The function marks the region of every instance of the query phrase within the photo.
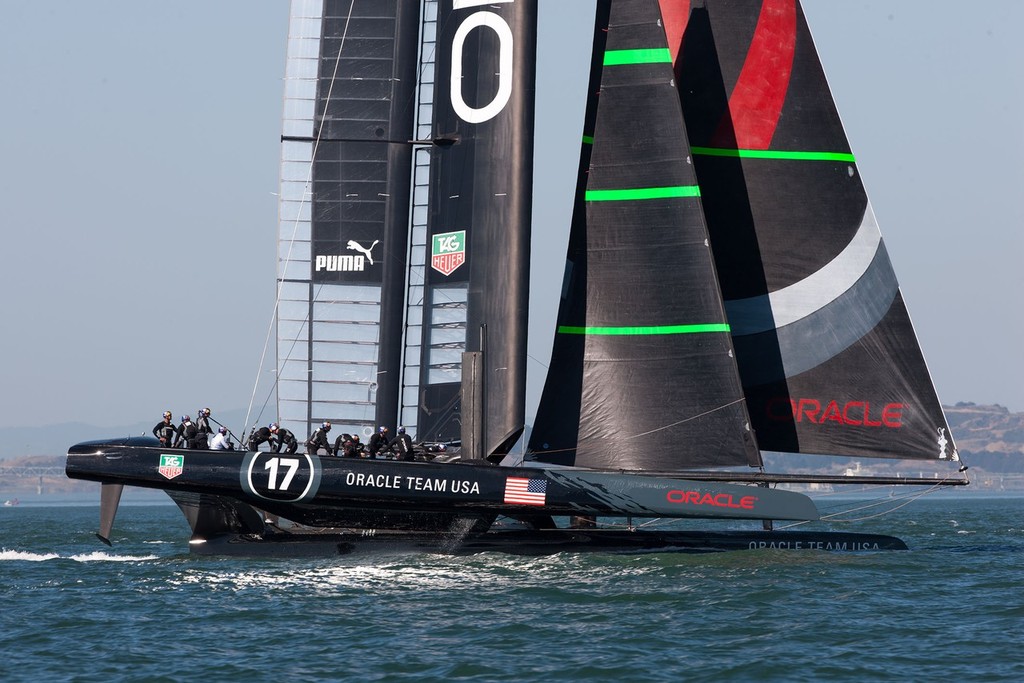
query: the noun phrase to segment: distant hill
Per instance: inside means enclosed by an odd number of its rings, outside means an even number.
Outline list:
[[[1024,473],[1024,413],[1011,413],[1007,408],[997,405],[981,405],[962,402],[950,407],[944,407],[955,440],[963,460],[973,467],[990,472]]]

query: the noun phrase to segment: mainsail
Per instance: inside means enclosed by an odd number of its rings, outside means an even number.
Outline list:
[[[401,340],[405,286],[413,108],[420,3],[343,0],[310,1],[292,3],[286,71],[285,110],[282,144],[279,256],[279,301],[277,330],[278,412],[282,424],[303,436],[322,420],[333,420],[341,432],[368,433],[378,424],[394,424],[397,419],[402,347]]]
[[[761,463],[748,421],[702,209],[701,189],[697,186],[658,0],[602,0],[598,5],[588,103],[565,280],[551,365],[529,445],[531,459],[596,468],[670,471],[710,465],[756,465]]]
[[[750,0],[735,2],[695,3],[685,27],[676,25],[673,42],[676,71],[705,212],[748,405],[760,447],[771,451],[900,458],[957,459],[955,447],[904,304],[897,282],[798,0]],[[664,5],[688,4],[661,0]]]

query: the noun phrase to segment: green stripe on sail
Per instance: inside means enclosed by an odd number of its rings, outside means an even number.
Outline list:
[[[585,194],[585,201],[619,201],[642,200],[681,197],[700,197],[700,191],[699,186],[693,185],[691,186],[676,186],[641,188],[593,190],[587,190]]]
[[[726,322],[716,324],[702,324],[684,325],[617,327],[588,327],[558,326],[558,332],[562,334],[638,336],[649,335],[684,334],[701,333],[730,332],[730,327]]]
[[[603,66],[611,66],[631,64],[672,63],[671,55],[668,48],[651,48],[647,49],[610,50],[605,52]]]
[[[758,150],[719,148],[700,147],[695,146],[690,149],[695,155],[763,159],[826,161],[841,161],[855,163],[855,156],[849,153]]]
[[[584,135],[582,139],[583,143],[586,144],[590,145],[594,144],[594,140],[593,136]]]

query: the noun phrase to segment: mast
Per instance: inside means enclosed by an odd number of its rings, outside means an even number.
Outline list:
[[[702,211],[701,192],[694,174],[662,16],[657,0],[598,1],[587,110],[566,271],[551,364],[529,446],[531,459],[593,468],[670,471],[713,465],[757,465],[761,462],[750,429]]]
[[[325,419],[333,421],[341,432],[369,434],[378,424],[392,425],[397,420],[406,263],[413,107],[419,3],[328,0],[293,2],[290,21],[282,147],[279,254],[278,369],[278,412],[281,423],[301,436]]]
[[[427,237],[421,356],[419,363],[417,433],[420,440],[460,439],[462,352],[483,351],[482,363],[484,420],[482,451],[469,457],[500,456],[508,452],[524,429],[530,221],[531,216],[536,25],[536,0],[442,0],[438,5],[434,100]]]
[[[748,406],[761,448],[772,451],[918,459],[957,459],[956,449],[918,343],[891,264],[798,0],[749,0],[696,6],[678,36],[676,70],[719,277],[726,304]]]

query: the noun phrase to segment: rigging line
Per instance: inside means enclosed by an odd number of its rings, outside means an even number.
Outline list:
[[[938,483],[937,485],[903,498],[901,504],[889,507],[875,514],[854,518],[837,518],[841,514],[847,514],[861,510],[884,505],[891,499],[882,499],[871,505],[863,506],[860,508],[855,508],[821,518],[836,523],[850,523],[864,521],[890,514],[914,502],[923,496],[927,495],[939,489]]]
[[[301,208],[305,205],[307,196],[311,196],[310,188],[314,163],[319,148],[322,135],[322,125],[316,129],[316,140],[313,147],[301,202],[293,224],[293,229],[285,264],[290,263],[301,215]],[[262,372],[271,335],[278,316],[284,282],[282,278],[278,283],[276,297],[260,363],[246,415],[245,424],[248,424],[260,378]],[[340,62],[348,32],[352,14],[356,0],[352,0],[349,9],[334,66],[324,105],[325,114],[330,104]],[[280,377],[276,377],[274,385],[276,387]],[[290,353],[284,360],[290,360]],[[293,346],[298,341],[297,337],[293,342]]]
[[[629,436],[628,439],[633,439],[645,436],[689,422],[706,416],[713,413],[743,402],[746,399],[742,397],[733,401],[711,409],[704,412],[655,429],[642,433]]]
[[[847,509],[831,514],[821,516],[819,520],[813,521],[827,521],[835,523],[851,523],[869,520],[890,514],[914,502],[923,496],[935,492],[941,487],[941,483],[936,483],[935,485],[924,490],[899,498],[902,503],[898,505],[888,507],[878,513],[856,518],[840,518],[840,515],[845,515],[885,505],[889,505],[894,501],[889,498],[878,499],[861,506]],[[803,525],[812,522],[808,520],[793,523],[779,528],[781,530]]]

